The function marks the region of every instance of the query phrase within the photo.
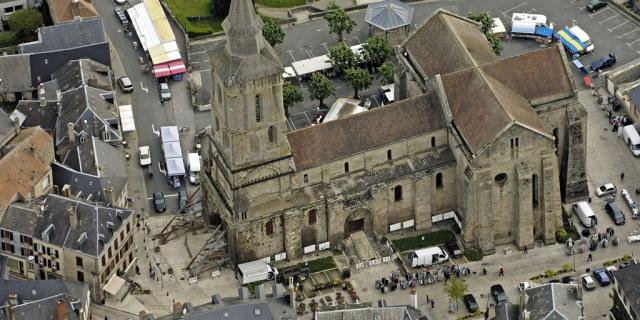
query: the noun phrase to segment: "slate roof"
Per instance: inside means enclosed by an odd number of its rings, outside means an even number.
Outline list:
[[[471,69],[443,76],[442,81],[453,118],[454,123],[460,132],[471,152],[476,155],[485,147],[501,135],[504,130],[514,124],[518,124],[530,129],[544,134],[545,130],[542,122],[526,99],[517,94],[509,88],[480,69]]]
[[[47,102],[45,107],[40,105],[40,101],[32,100],[20,100],[17,105],[12,115],[21,119],[21,127],[23,128],[40,127],[48,133],[53,133],[55,130],[55,126],[57,118],[57,104],[54,102]]]
[[[109,67],[89,59],[71,60],[52,74],[52,78],[57,80],[59,89],[63,92],[80,87],[84,85],[107,91],[113,91],[111,84],[110,71]]]
[[[404,306],[391,306],[383,308],[377,307],[360,308],[341,310],[321,311],[316,313],[314,320],[332,320],[336,319],[347,320],[367,320],[371,319],[384,320],[413,320],[418,319]]]
[[[15,127],[13,122],[10,118],[4,111],[5,110],[0,109],[0,148],[4,142],[9,140],[10,139],[14,136],[15,136]]]
[[[53,319],[57,318],[57,311],[56,307],[59,300],[64,299],[66,303],[67,316],[69,320],[80,319],[73,311],[85,305],[87,295],[89,291],[88,284],[78,282],[59,280],[0,280],[0,319],[6,320],[5,305],[9,294],[17,294],[18,300],[18,305],[15,309],[16,313],[16,320],[39,319]]]
[[[633,103],[636,109],[640,109],[640,85],[635,87],[627,94]]]
[[[28,91],[32,89],[32,81],[30,67],[30,60],[28,55],[13,54],[15,55],[0,55],[0,77],[2,81],[0,84],[0,92],[17,92]]]
[[[93,257],[99,257],[104,249],[104,244],[109,242],[114,235],[118,233],[124,222],[134,212],[128,209],[108,207],[95,203],[87,202],[77,198],[68,198],[54,194],[48,194],[43,203],[14,203],[6,211],[0,223],[0,227],[9,230],[15,230],[41,240],[46,241],[43,237],[43,232],[53,225],[53,229],[49,234],[49,243],[72,250],[77,250]],[[77,213],[78,224],[77,228],[71,228],[67,212],[72,209]],[[77,241],[86,233],[86,240],[82,242]],[[108,226],[108,222],[113,223],[112,230]],[[46,208],[43,215],[41,208]]]
[[[33,42],[19,44],[19,53],[38,53],[70,49],[68,48],[81,47],[106,42],[106,38],[104,33],[103,22],[101,18],[90,18],[77,21],[69,21],[50,26],[42,27],[38,29],[38,40]],[[69,0],[67,3],[71,3]]]
[[[480,24],[469,19],[451,13],[442,9],[438,9],[403,42],[403,46],[411,61],[417,68],[424,78],[431,77],[437,74],[446,74],[494,61],[498,59],[480,28]]]
[[[631,264],[629,267],[612,272],[616,281],[626,297],[628,301],[627,305],[631,307],[636,313],[640,312],[640,264]]]
[[[414,8],[397,0],[387,0],[371,4],[367,7],[367,11],[365,17],[365,22],[382,30],[387,31],[399,28],[411,24]]]
[[[446,124],[438,94],[432,92],[423,95],[407,99],[368,111],[291,132],[287,136],[297,170],[303,170],[368,150],[445,128]]]
[[[578,319],[582,314],[580,306],[576,302],[578,301],[577,292],[577,286],[569,284],[551,283],[528,289],[525,292],[528,298],[524,307],[530,314],[530,319],[549,320],[569,320]]]
[[[54,160],[53,143],[51,136],[41,129],[36,127],[23,130],[6,145],[2,151],[3,156],[0,160],[0,169],[2,173],[0,180],[0,210],[7,207],[16,195],[25,196],[32,192],[33,184],[40,181],[50,171],[50,163]]]

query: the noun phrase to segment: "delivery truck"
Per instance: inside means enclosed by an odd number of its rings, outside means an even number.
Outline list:
[[[511,36],[515,38],[519,37],[522,38],[531,38],[544,43],[550,43],[553,39],[553,24],[548,24],[546,16],[538,14],[518,13],[513,13],[512,17]]]
[[[263,260],[258,260],[237,265],[240,280],[243,285],[260,281],[275,280],[278,274],[278,270]]]
[[[449,258],[446,252],[439,247],[435,246],[432,247],[416,250],[410,252],[408,258],[412,267],[430,266],[433,265],[446,262]]]

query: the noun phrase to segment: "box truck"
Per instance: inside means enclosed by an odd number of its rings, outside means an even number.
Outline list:
[[[576,215],[585,227],[589,228],[594,227],[597,223],[597,217],[590,206],[586,201],[581,201],[573,205],[573,210]]]
[[[621,135],[625,142],[628,146],[634,156],[640,156],[640,136],[633,125],[627,125],[622,128],[622,133]]]
[[[240,278],[242,285],[260,281],[275,280],[278,274],[278,270],[274,267],[270,265],[266,262],[262,260],[258,260],[237,265]]]
[[[512,17],[511,36],[513,37],[530,38],[547,43],[551,42],[553,38],[553,24],[547,24],[547,17],[543,15],[522,13],[513,13]]]
[[[438,247],[430,247],[427,248],[416,250],[410,252],[408,258],[411,263],[411,267],[429,266],[448,261],[449,257],[445,251]]]
[[[201,162],[200,157],[198,153],[188,153],[189,176],[189,179],[190,183],[196,185],[200,183],[200,178],[199,173],[201,169]]]

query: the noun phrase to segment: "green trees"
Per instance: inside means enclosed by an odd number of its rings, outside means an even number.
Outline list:
[[[332,84],[327,77],[320,73],[314,73],[311,78],[309,82],[309,91],[311,100],[319,100],[320,106],[318,107],[322,108],[324,99],[335,93],[335,89]]]
[[[16,33],[18,37],[23,38],[34,34],[37,29],[41,26],[43,26],[43,17],[41,13],[35,9],[22,9],[15,12],[9,16],[8,23],[11,30]]]
[[[394,78],[395,68],[392,62],[386,61],[388,62],[384,62],[381,66],[377,68],[379,74],[378,77],[382,78],[381,81],[382,85],[386,85],[394,83]]]
[[[354,98],[358,100],[358,92],[367,88],[371,85],[372,80],[372,76],[368,71],[361,68],[351,68],[346,71],[345,77],[347,82],[354,90]]]
[[[282,29],[280,24],[274,20],[270,19],[264,19],[264,23],[262,29],[262,33],[264,37],[269,43],[272,47],[278,44],[283,42],[285,35]]]
[[[342,74],[346,70],[357,66],[358,58],[354,52],[344,43],[339,43],[337,46],[333,47],[329,50],[329,57],[333,66],[333,68],[337,73]]]
[[[487,39],[490,43],[496,55],[500,55],[503,48],[503,42],[501,38],[497,35],[492,32],[493,27],[495,27],[495,23],[492,17],[486,12],[479,12],[475,13],[470,11],[467,15],[467,18],[481,23],[482,25],[481,29]]]
[[[447,294],[451,300],[455,301],[458,306],[459,302],[467,292],[468,286],[464,281],[456,278],[451,278],[445,286],[444,290]],[[461,308],[459,306],[458,310]]]
[[[364,61],[367,61],[370,73],[374,68],[379,66],[386,61],[391,58],[393,51],[391,47],[387,43],[384,39],[375,37],[370,37],[363,45],[363,51],[362,53]]]
[[[285,114],[287,118],[289,115],[289,108],[295,104],[303,101],[303,95],[301,90],[290,82],[286,81],[283,87],[283,102]]]
[[[333,2],[329,7],[330,12],[325,15],[324,18],[328,23],[329,29],[329,33],[334,33],[338,35],[338,41],[341,42],[343,41],[343,33],[349,34],[353,29],[356,24],[346,12],[345,10],[339,7]]]

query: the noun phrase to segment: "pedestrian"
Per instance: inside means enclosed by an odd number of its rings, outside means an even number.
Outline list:
[[[524,246],[524,254],[528,254],[528,251],[527,246]]]
[[[590,261],[592,261],[592,255],[590,252],[587,259],[588,263]]]
[[[427,303],[430,303],[430,299],[428,293],[426,296]]]
[[[435,304],[435,300],[432,298],[430,302],[431,302],[431,308],[434,308]]]
[[[235,273],[235,278],[237,281],[238,277],[238,272],[236,268]]]
[[[500,265],[499,270],[499,276],[504,276],[504,269],[502,265]]]
[[[624,172],[621,172],[620,176],[620,180],[623,181],[624,179]]]
[[[486,268],[483,267],[482,272],[484,273],[482,274],[486,276],[487,272]]]

